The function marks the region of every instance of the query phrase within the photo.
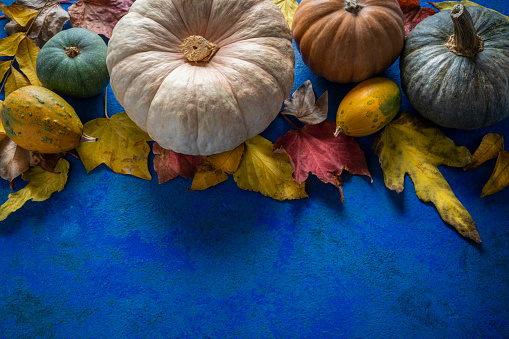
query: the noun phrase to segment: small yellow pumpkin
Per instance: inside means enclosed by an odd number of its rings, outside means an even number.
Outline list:
[[[340,104],[337,112],[336,121],[337,128],[335,133],[336,137],[339,133],[355,137],[360,137],[369,135],[378,131],[390,122],[397,114],[401,105],[402,97],[401,91],[397,84],[388,79],[380,77],[376,77],[361,82],[346,95]]]
[[[1,120],[7,136],[18,145],[30,151],[45,153],[58,153],[70,150],[78,146],[82,137],[83,125],[72,107],[62,98],[55,93],[41,86],[25,86],[11,93],[6,99],[1,111]]]

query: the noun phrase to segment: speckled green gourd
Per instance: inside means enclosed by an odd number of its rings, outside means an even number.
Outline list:
[[[7,136],[18,145],[27,150],[42,153],[58,153],[70,150],[78,146],[82,137],[83,125],[72,107],[62,98],[53,92],[43,87],[37,86],[25,86],[11,93],[4,102],[1,112],[1,120]]]
[[[106,63],[107,46],[100,36],[90,30],[83,28],[72,28],[60,32],[50,39],[42,48],[37,57],[36,68],[37,74],[43,86],[61,95],[78,98],[85,98],[94,96],[102,92],[108,84],[109,80],[109,76]]]
[[[335,135],[342,133],[349,136],[358,137],[366,136],[375,133],[386,125],[395,117],[399,110],[402,99],[402,94],[397,84],[391,80],[380,77],[374,77],[360,83],[355,87],[345,96],[340,104],[337,112],[336,121],[337,129]]]

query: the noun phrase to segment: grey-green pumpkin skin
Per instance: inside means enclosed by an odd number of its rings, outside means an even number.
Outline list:
[[[102,92],[109,83],[109,75],[106,64],[107,45],[98,34],[84,28],[71,28],[60,32],[47,41],[40,51],[37,58],[36,65],[37,74],[43,86],[55,92],[60,95],[78,98],[86,98],[94,96]],[[72,58],[67,55],[65,51],[65,47],[77,47],[80,52],[76,57]]]
[[[443,11],[425,19],[414,28],[407,37],[400,60],[400,68],[402,88],[413,107],[422,115],[443,127],[473,130],[494,124],[509,116],[509,21],[499,14],[480,7],[467,7],[478,34],[484,42],[484,50],[478,53],[472,58],[456,55],[445,46],[453,32],[453,25],[449,10]]]

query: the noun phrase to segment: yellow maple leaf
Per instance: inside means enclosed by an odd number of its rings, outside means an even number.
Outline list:
[[[435,3],[433,2],[429,2],[429,4],[436,8],[439,12],[440,11],[451,9],[457,4],[461,4],[465,6],[473,6],[482,7],[497,13],[503,16],[509,21],[509,17],[498,12],[492,9],[484,7],[472,1],[468,0],[463,0],[461,1],[447,1]]]
[[[16,55],[20,43],[26,36],[26,34],[22,32],[18,32],[0,40],[0,56],[12,56]]]
[[[148,167],[148,156],[151,149],[147,143],[151,138],[143,131],[123,112],[114,115],[108,119],[104,118],[95,119],[84,124],[84,133],[90,136],[98,138],[97,142],[81,142],[77,149],[78,152],[88,173],[99,165],[103,163],[110,167],[115,173],[130,174],[150,181],[151,177]]]
[[[17,5],[11,5],[7,6],[0,2],[0,10],[8,17],[13,20],[21,26],[24,27],[29,23],[31,19],[37,16],[37,11],[29,8]]]
[[[305,190],[305,183],[299,184],[294,180],[292,176],[294,168],[290,158],[286,152],[273,152],[273,144],[268,140],[260,136],[255,136],[245,142],[245,151],[238,168],[233,175],[238,186],[243,189],[257,191],[265,195],[278,200],[297,199],[307,197]]]
[[[474,220],[452,191],[449,185],[436,166],[443,165],[457,167],[463,167],[472,162],[471,154],[466,147],[458,147],[437,128],[427,120],[417,115],[402,114],[401,117],[389,124],[374,140],[373,148],[380,159],[381,166],[383,170],[386,187],[399,193],[404,189],[404,177],[407,172],[414,184],[416,193],[420,200],[427,202],[433,202],[443,220],[454,227],[460,234],[479,243],[481,242]]]
[[[11,93],[19,88],[30,85],[30,81],[21,73],[11,65],[10,70],[11,71],[8,77],[7,78],[5,85],[5,97],[6,97]]]
[[[487,133],[483,138],[480,145],[477,149],[472,156],[473,162],[464,168],[465,171],[469,171],[476,168],[485,162],[489,160],[493,159],[497,157],[500,151],[503,151],[504,145],[503,136],[495,133]]]
[[[32,85],[42,86],[42,85],[37,76],[36,71],[36,64],[37,56],[40,50],[30,38],[26,37],[20,42],[15,58],[19,65],[20,69],[27,77]]]
[[[273,3],[277,5],[283,14],[290,28],[292,28],[292,25],[295,12],[297,8],[298,4],[296,0],[271,0]]]
[[[228,179],[228,174],[232,174],[237,170],[244,151],[244,144],[242,144],[232,150],[209,156],[204,160],[193,177],[193,181],[191,186],[191,190],[203,190],[218,184]]]
[[[24,188],[16,192],[9,194],[8,199],[0,208],[0,221],[5,220],[10,214],[23,206],[28,200],[39,201],[43,201],[49,198],[54,192],[58,192],[62,190],[66,184],[69,167],[69,162],[61,157],[55,168],[55,173],[49,172],[37,167],[33,167],[26,172],[22,174],[22,178],[29,182]]]
[[[482,190],[481,198],[485,197],[486,195],[490,195],[498,192],[503,189],[509,185],[509,151],[502,151],[499,152],[494,170],[488,181],[485,185]]]

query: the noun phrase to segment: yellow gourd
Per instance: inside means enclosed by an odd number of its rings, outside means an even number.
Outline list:
[[[340,133],[355,137],[360,137],[372,134],[378,131],[390,122],[396,115],[401,105],[402,96],[401,91],[396,83],[388,79],[380,77],[375,77],[361,82],[346,95],[340,104],[337,112],[336,121],[337,129],[335,134],[336,136]]]

